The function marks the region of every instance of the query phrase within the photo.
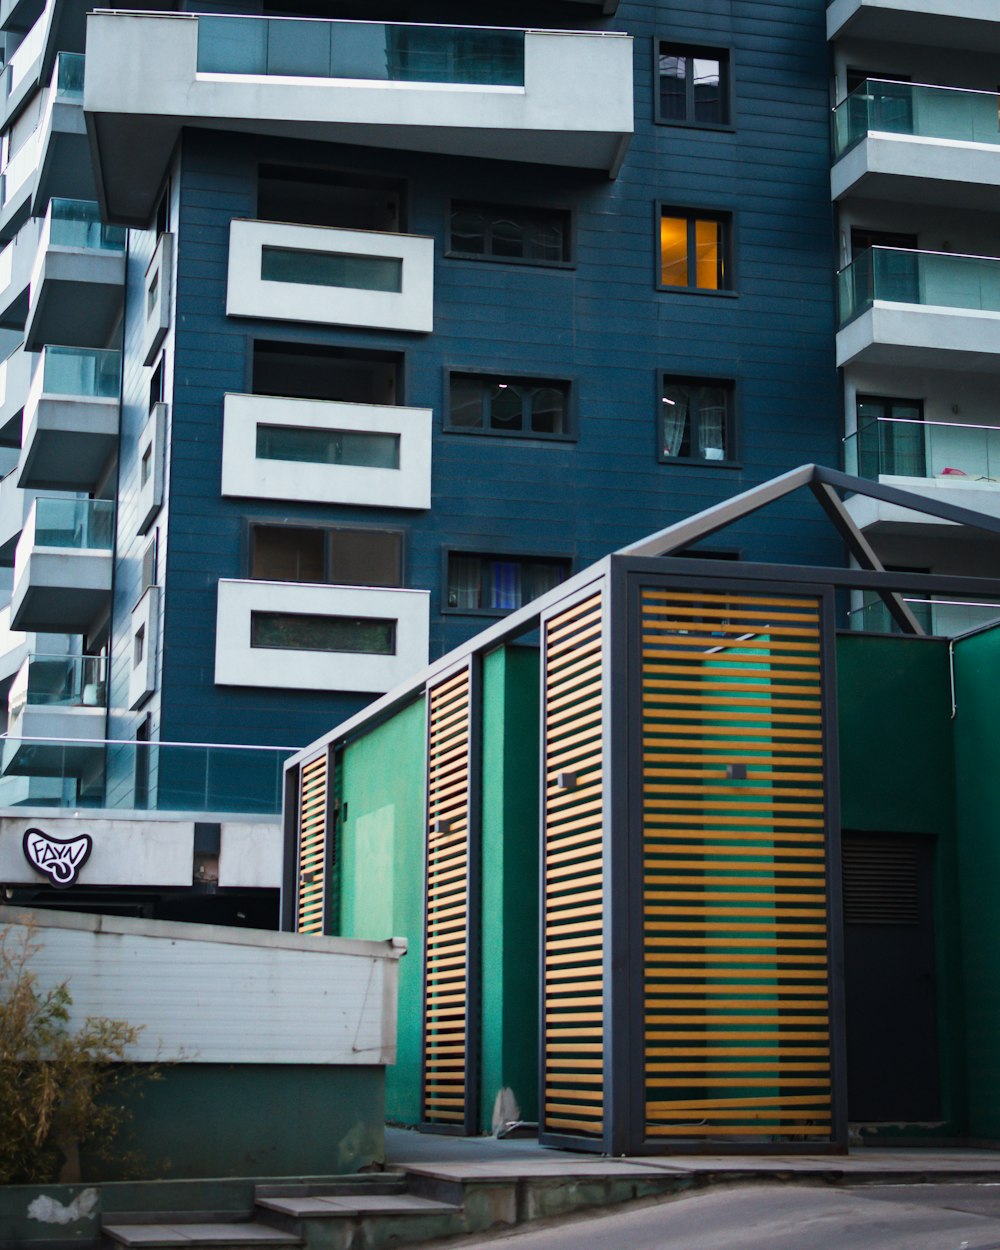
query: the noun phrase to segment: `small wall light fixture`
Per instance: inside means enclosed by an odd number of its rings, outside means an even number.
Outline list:
[[[557,788],[564,791],[574,791],[577,787],[577,774],[572,772],[562,772],[557,774],[556,781]]]
[[[726,775],[729,780],[746,780],[748,775],[747,770],[747,765],[740,763],[731,763],[726,766]]]
[[[431,832],[435,834],[446,834],[450,832],[451,826],[450,820],[446,818],[440,818],[433,820],[431,828]]]

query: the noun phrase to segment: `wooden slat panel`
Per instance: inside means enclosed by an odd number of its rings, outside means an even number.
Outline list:
[[[299,775],[299,826],[297,880],[297,931],[301,933],[322,934],[326,899],[328,760],[327,751],[302,765]]]
[[[810,1136],[827,1140],[832,1132],[825,836],[826,778],[823,758],[820,603],[810,596],[763,596],[648,588],[641,591],[642,658],[646,1095],[646,1133],[651,1137]],[[729,765],[741,765],[747,776],[729,776]]]
[[[469,1011],[470,905],[469,893],[470,831],[471,672],[468,667],[428,690],[428,740],[426,892],[424,959],[425,964],[423,1121],[454,1126],[466,1122],[469,1097],[470,1064],[466,1046]]]
[[[545,787],[543,881],[545,950],[544,971],[544,1049],[543,1128],[591,1137],[603,1131],[603,905],[603,747],[602,600],[599,592],[545,622],[543,695],[545,707],[544,764]],[[576,774],[576,790],[559,789],[557,775],[563,770]],[[582,1064],[575,1056],[582,1050],[594,1057]]]

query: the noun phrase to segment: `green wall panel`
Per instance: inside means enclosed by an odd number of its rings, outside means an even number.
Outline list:
[[[156,1081],[137,1083],[126,1105],[132,1117],[111,1162],[81,1150],[80,1168],[82,1180],[160,1179],[239,1176],[313,1175],[350,1173],[384,1158],[384,1068],[371,1066],[336,1066],[179,1063],[161,1065]]]
[[[422,936],[424,860],[424,812],[426,737],[425,704],[422,697],[405,707],[392,718],[345,746],[343,762],[343,798],[348,807],[343,824],[341,928],[343,936],[372,939],[402,936],[408,940],[408,953],[400,963],[397,1063],[386,1070],[386,1114],[390,1122],[415,1124],[419,1122],[422,1031]]]
[[[969,1134],[974,1137],[1000,1138],[1000,904],[1000,791],[998,693],[1000,686],[1000,630],[994,629],[955,643],[956,711],[955,719],[957,812],[960,835],[959,873],[961,882],[963,966],[966,999],[967,1071],[969,1090]]]
[[[486,655],[483,666],[482,781],[482,939],[481,1128],[490,1132],[496,1094],[505,1087],[513,1091],[523,1119],[537,1120],[538,1058],[538,808],[539,659],[537,650],[509,646]]]
[[[902,1125],[882,1131],[888,1135],[918,1136],[927,1131],[951,1136],[966,1131],[964,999],[963,995],[958,841],[955,811],[955,749],[951,711],[951,682],[948,640],[846,634],[839,636],[837,649],[842,829],[887,834],[928,834],[935,839],[934,880],[937,1001],[943,1123],[939,1126]]]

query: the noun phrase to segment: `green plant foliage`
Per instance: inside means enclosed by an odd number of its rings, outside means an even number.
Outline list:
[[[148,1070],[122,1061],[141,1030],[117,1019],[89,1018],[74,1030],[70,1025],[71,996],[65,984],[43,990],[30,966],[33,955],[42,947],[31,919],[26,917],[23,922],[0,929],[0,1184],[53,1182],[73,1167],[78,1149],[85,1144],[100,1156],[110,1155],[128,1117],[120,1098],[123,1086],[148,1077]]]

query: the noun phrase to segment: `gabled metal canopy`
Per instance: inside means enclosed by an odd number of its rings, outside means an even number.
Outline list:
[[[385,694],[286,761],[286,772],[329,742],[342,740],[357,730],[391,713],[397,706],[472,652],[483,652],[535,630],[544,611],[607,575],[613,561],[621,557],[666,558],[665,564],[684,574],[711,577],[738,572],[740,565],[721,567],[717,561],[668,558],[803,488],[810,489],[862,569],[789,565],[768,566],[773,577],[791,581],[824,581],[836,587],[870,590],[879,596],[903,631],[912,635],[925,633],[902,598],[902,591],[920,590],[926,593],[960,593],[1000,599],[1000,576],[988,578],[950,574],[920,574],[887,571],[847,512],[838,492],[850,492],[960,525],[1000,539],[1000,520],[973,510],[929,499],[913,492],[886,486],[813,464],[798,467],[605,556],[530,603],[514,611],[413,675],[408,681]],[[761,564],[746,564],[743,569],[763,569]]]
[[[812,492],[862,568],[880,573],[885,570],[874,550],[848,513],[836,491],[843,490],[968,527],[1000,537],[1000,520],[969,509],[930,499],[912,492],[886,486],[820,466],[812,464],[799,467],[616,551],[615,555],[663,557],[679,551],[721,530],[804,487]],[[895,620],[906,633],[923,634],[923,629],[899,594],[887,586],[875,585],[875,589]]]

